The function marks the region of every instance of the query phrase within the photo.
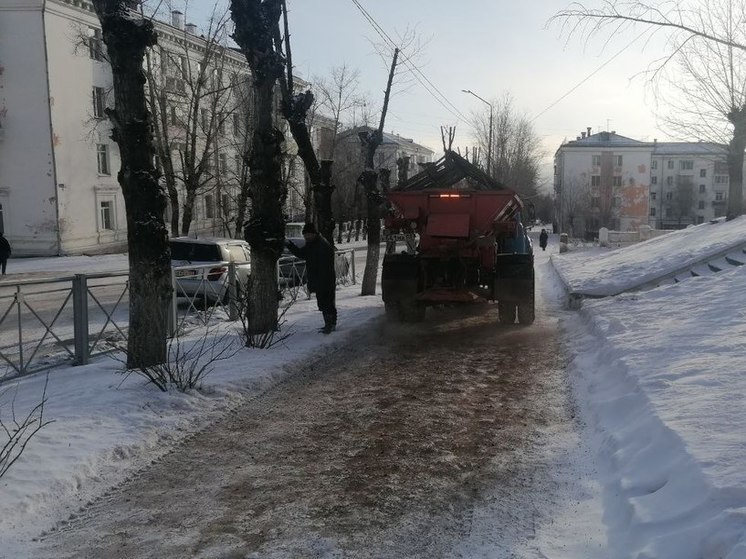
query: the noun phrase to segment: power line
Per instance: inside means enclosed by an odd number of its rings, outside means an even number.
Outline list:
[[[584,78],[568,91],[530,120],[532,123],[537,119],[559,103],[575,91],[589,79],[599,72],[640,39],[649,30],[645,30],[635,38],[628,44]]]
[[[471,125],[468,119],[461,112],[432,82],[402,51],[399,52],[403,60],[414,77],[433,98],[450,113],[465,124]],[[396,48],[396,44],[381,26],[377,22],[365,9],[358,0],[351,0],[354,4],[380,37],[390,46]],[[429,86],[424,83],[423,78]]]

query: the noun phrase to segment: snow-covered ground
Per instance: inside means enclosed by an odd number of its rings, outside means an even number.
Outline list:
[[[593,426],[601,459],[599,477],[603,489],[604,521],[609,531],[608,556],[668,559],[723,558],[746,558],[746,342],[746,265],[706,276],[642,292],[632,292],[594,301],[585,300],[579,313],[566,314],[563,324],[573,354],[572,367],[577,398],[586,420]],[[746,243],[746,217],[729,222],[719,222],[694,227],[624,249],[553,256],[553,262],[570,290],[583,293],[615,293],[705,259],[729,247]]]
[[[746,405],[746,309],[746,266],[656,289],[584,302],[579,313],[561,309],[564,289],[611,294],[639,284],[640,276],[664,275],[746,239],[746,219],[723,224],[706,224],[625,249],[556,254],[556,236],[551,238],[549,251],[537,253],[537,265],[549,312],[556,313],[569,348],[571,377],[589,454],[575,465],[580,488],[551,526],[537,528],[536,539],[544,557],[555,559],[657,558],[661,559],[746,558]],[[24,557],[33,546],[29,540],[172,447],[179,440],[247,395],[257,394],[292,374],[299,363],[353,341],[355,329],[382,315],[380,297],[359,297],[357,285],[338,291],[341,331],[322,338],[315,331],[320,318],[313,301],[298,301],[289,314],[295,335],[284,345],[268,351],[242,351],[207,378],[204,392],[161,394],[135,377],[122,378],[119,364],[104,357],[87,366],[55,370],[50,373],[46,417],[56,420],[34,438],[21,459],[0,482],[0,557]],[[44,374],[21,380],[4,398],[15,396],[17,413],[37,402],[44,384]],[[546,259],[550,253],[559,272],[555,274]],[[483,549],[478,557],[502,557]]]

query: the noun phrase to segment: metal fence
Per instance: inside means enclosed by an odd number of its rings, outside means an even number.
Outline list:
[[[129,293],[127,272],[84,274],[40,280],[28,280],[0,285],[0,382],[48,369],[67,361],[77,365],[88,363],[91,357],[109,352],[126,344],[128,324]],[[169,332],[171,336],[200,324],[206,325],[210,320],[238,320],[242,290],[241,275],[236,264],[225,262],[199,266],[187,266],[172,269],[173,297],[169,317]],[[282,295],[289,298],[308,297],[304,261],[293,258],[282,258],[278,263],[278,282]],[[335,262],[338,285],[356,284],[355,250],[337,251]]]

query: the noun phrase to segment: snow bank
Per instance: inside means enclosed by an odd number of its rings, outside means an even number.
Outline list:
[[[552,262],[570,292],[594,296],[605,296],[614,295],[713,257],[730,248],[742,245],[746,248],[746,215],[728,222],[723,219],[677,231],[621,249],[606,251],[592,251],[588,253],[569,253],[552,256]]]
[[[677,284],[596,301],[585,301],[579,314],[563,321],[575,356],[572,363],[578,399],[599,435],[600,449],[607,471],[603,473],[605,520],[609,526],[609,548],[616,556],[659,559],[746,558],[746,445],[742,439],[746,429],[746,311],[740,303],[746,299],[746,266],[741,267]],[[575,289],[603,291],[624,288],[645,273],[649,278],[680,268],[682,263],[700,260],[746,237],[746,220],[741,218],[732,222],[702,226],[671,234],[638,246],[601,256],[553,259]]]

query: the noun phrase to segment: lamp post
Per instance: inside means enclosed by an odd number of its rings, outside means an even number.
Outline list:
[[[470,90],[464,89],[463,88],[462,92],[470,94],[486,104],[490,107],[489,127],[488,138],[488,145],[487,162],[486,171],[488,176],[490,176],[491,164],[492,142],[493,132],[493,105],[481,97]]]

